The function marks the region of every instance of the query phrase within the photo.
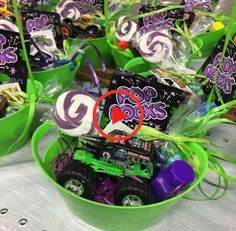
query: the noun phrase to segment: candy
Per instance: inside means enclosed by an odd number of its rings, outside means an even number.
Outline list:
[[[215,22],[211,27],[209,30],[210,32],[214,32],[220,30],[224,28],[224,24],[223,23],[218,21],[219,22]]]
[[[63,46],[63,42],[59,26],[60,28],[61,20],[60,15],[54,12],[36,10],[32,9],[29,9],[21,11],[23,28],[24,29],[24,33],[32,35],[30,34],[33,32],[49,30],[52,30],[57,46],[60,50]]]
[[[0,29],[1,29],[9,31],[17,32],[19,31],[16,25],[10,21],[6,19],[0,19]]]
[[[0,28],[0,73],[2,73],[6,74],[11,78],[11,82],[17,82],[21,85],[20,86],[23,91],[26,91],[27,77],[28,76],[25,59],[22,55],[22,46],[20,38],[19,33],[18,33],[11,31],[1,30]],[[28,41],[29,36],[25,35],[25,45],[28,52],[29,52],[29,39]]]
[[[115,36],[119,40],[129,42],[134,39],[134,37],[138,29],[138,25],[135,22],[131,21],[126,21],[125,23],[126,18],[125,16],[121,16],[116,23],[116,27],[118,30]]]
[[[224,47],[226,36],[223,36],[212,51],[210,55],[198,72],[200,74],[202,74],[210,81],[202,87],[204,92],[208,97],[211,94],[213,87],[218,89],[224,103],[231,101],[234,97],[234,93],[236,88],[236,76],[235,78],[236,70],[236,59],[235,57],[236,47],[232,41],[229,41],[225,54],[222,52]],[[214,89],[215,102],[217,105],[221,104],[219,96]]]
[[[67,18],[76,20],[77,19],[81,16],[80,8],[78,3],[72,0],[62,0],[57,4],[56,11],[61,17],[62,18]]]
[[[115,45],[121,49],[124,50],[128,48],[129,46],[129,44],[125,41],[120,41],[115,44]]]
[[[93,109],[96,102],[90,95],[81,92],[77,90],[73,90],[66,92],[59,96],[53,109],[53,116],[56,123],[60,130],[66,134],[72,136],[77,137],[81,135],[87,134],[93,130]],[[98,111],[97,114],[98,117]]]
[[[137,48],[140,53],[146,61],[153,63],[158,63],[171,57],[173,53],[173,46],[171,40],[168,35],[168,32],[164,30],[160,31],[151,31],[145,34],[141,35],[137,41]]]
[[[155,128],[159,130],[165,131],[168,123],[173,114],[173,109],[179,107],[182,102],[187,102],[190,96],[189,93],[173,87],[158,83],[156,77],[150,77],[144,78],[136,74],[127,72],[121,69],[117,69],[113,74],[111,78],[111,83],[108,90],[124,90],[136,96],[142,105],[144,110],[144,120],[143,124]],[[110,122],[112,119],[112,115],[111,111],[114,106],[121,111],[127,114],[126,118],[123,119],[122,122],[123,123],[132,129],[134,129],[140,120],[140,113],[139,108],[133,99],[126,95],[122,94],[117,94],[106,99],[106,100],[103,112],[103,117],[107,118]]]

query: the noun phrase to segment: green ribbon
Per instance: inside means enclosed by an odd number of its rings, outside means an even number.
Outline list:
[[[197,55],[198,58],[199,56],[199,59],[202,55],[200,49],[197,45],[193,40],[193,39],[190,35],[186,22],[182,20],[176,20],[175,25],[176,26],[170,29],[178,33],[188,41],[191,47],[193,53]],[[180,27],[181,21],[183,24],[183,29]]]
[[[216,125],[220,123],[234,123],[227,119],[219,117],[226,113],[229,108],[236,104],[236,100],[230,102],[217,107],[210,110],[204,116],[195,118],[188,122],[183,116],[184,123],[190,123],[192,126],[185,126],[186,130],[191,130],[186,132],[184,129],[182,131],[183,135],[179,134],[167,134],[150,127],[142,126],[138,134],[143,139],[149,141],[159,140],[163,140],[169,142],[174,142],[176,145],[182,152],[189,162],[191,162],[195,168],[196,172],[198,172],[197,164],[195,160],[191,150],[188,149],[186,143],[190,142],[194,142],[200,144],[203,148],[208,143],[210,143],[208,139],[202,138],[206,133],[209,128]],[[228,181],[236,182],[236,177],[228,175],[220,163],[217,159],[218,158],[222,159],[236,165],[236,159],[228,154],[222,153],[210,148],[204,148],[208,154],[209,164],[209,170],[215,173],[218,178],[218,182],[214,183],[207,179],[204,179],[205,182],[212,186],[217,187],[214,193],[210,195],[204,191],[201,184],[197,186],[199,190],[205,198],[197,198],[189,196],[184,197],[191,200],[215,200],[220,198],[224,195],[228,188]],[[182,136],[186,134],[191,134],[191,137]]]
[[[203,190],[202,184],[201,182],[198,186],[198,188],[200,192],[205,198],[197,198],[189,195],[185,196],[184,197],[184,198],[195,201],[199,201],[216,200],[224,196],[228,188],[228,180],[227,180],[223,178],[218,174],[216,174],[218,179],[217,183],[215,183],[205,178],[204,180],[203,178],[203,182],[207,183],[207,184],[212,186],[215,187],[215,191],[210,195]],[[211,170],[213,169],[220,172],[225,173],[225,171],[224,169],[218,161],[210,156],[208,158],[208,166],[209,170]],[[220,193],[220,189],[222,189],[221,191]]]
[[[36,95],[37,92],[35,84],[31,67],[27,52],[27,50],[25,44],[23,29],[22,25],[21,18],[18,8],[18,1],[16,0],[12,0],[14,11],[16,19],[16,23],[19,30],[20,37],[21,41],[21,43],[23,50],[25,58],[25,60],[28,72],[28,75],[32,82],[33,88]]]

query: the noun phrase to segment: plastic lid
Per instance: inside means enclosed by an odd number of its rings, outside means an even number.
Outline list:
[[[191,165],[190,165],[186,162],[182,160],[176,160],[170,167],[170,169],[172,173],[175,178],[175,180],[179,182],[180,184],[187,185],[191,184],[194,180],[195,178],[195,174],[193,169]]]

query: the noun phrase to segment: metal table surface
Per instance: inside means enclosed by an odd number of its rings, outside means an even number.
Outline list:
[[[71,214],[61,196],[38,168],[32,157],[30,143],[29,141],[24,147],[13,154],[6,157],[0,162],[0,231],[78,231],[76,230],[90,231],[97,230],[84,223],[78,218]],[[215,201],[191,201],[184,199],[177,204],[159,223],[154,226],[147,229],[147,231],[162,230],[170,230],[183,231],[187,230],[198,231],[223,231],[232,231],[236,230],[236,208],[235,204],[236,198],[236,186],[231,184],[230,188],[224,197]],[[213,143],[221,147],[225,152],[232,153],[236,156],[236,135],[235,137],[236,127],[231,125],[220,125],[210,131],[209,135]],[[40,146],[40,153],[44,150],[55,136],[55,134],[50,134],[45,138]],[[236,175],[236,168],[227,164],[226,167],[232,174]],[[41,117],[42,111],[37,113],[36,121]],[[207,186],[210,191],[213,189]]]

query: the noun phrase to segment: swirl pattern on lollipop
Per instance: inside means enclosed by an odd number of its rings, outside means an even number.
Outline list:
[[[81,93],[80,91],[76,90],[73,90],[66,92],[59,96],[53,109],[53,116],[56,123],[60,130],[64,132],[65,134],[76,137],[82,135],[87,134],[93,130],[93,109],[96,102],[91,96],[85,93]],[[98,116],[98,110],[97,112],[97,118]]]
[[[115,26],[118,30],[117,29],[116,35],[115,35],[118,40],[129,42],[133,39],[138,29],[138,25],[135,22],[131,21],[127,21],[125,22],[126,17],[124,16],[123,16],[119,18],[116,23]]]
[[[171,57],[173,53],[173,45],[170,38],[169,39],[168,32],[166,31],[159,31],[161,32],[155,31],[151,31],[147,33],[140,36],[137,40],[138,49],[140,53],[146,61],[153,63],[158,63]]]
[[[62,0],[57,4],[56,11],[61,17],[62,18],[67,18],[75,20],[79,18],[81,15],[81,8],[78,3],[72,0]]]
[[[8,31],[19,32],[18,28],[15,24],[8,20],[4,19],[0,19],[0,29],[6,30]]]

